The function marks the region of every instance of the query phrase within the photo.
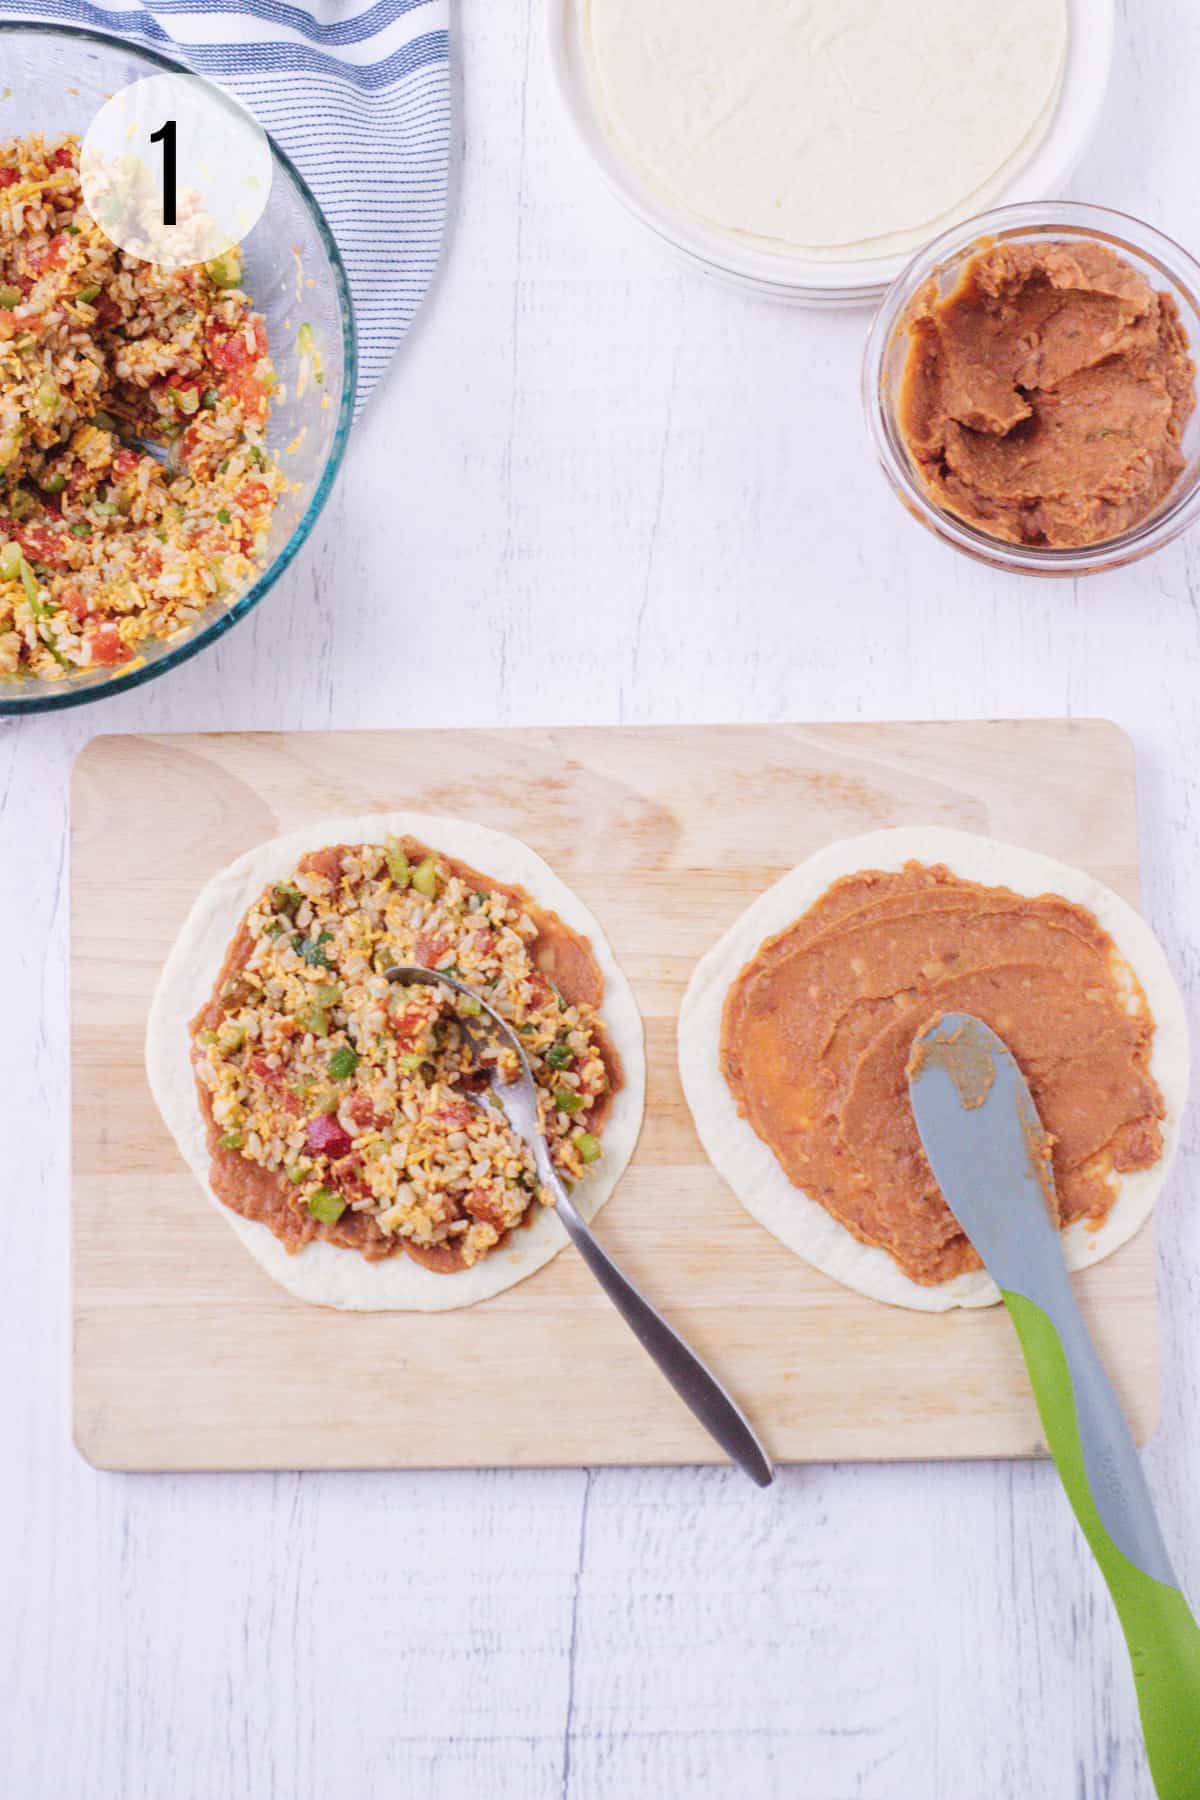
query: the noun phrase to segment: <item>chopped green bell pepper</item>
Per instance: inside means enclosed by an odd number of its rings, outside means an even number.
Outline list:
[[[403,845],[398,839],[388,836],[385,840],[385,856],[390,877],[397,886],[403,888],[408,885],[411,875],[411,866]]]
[[[411,880],[413,889],[429,900],[435,897],[437,889],[436,864],[434,857],[427,857],[412,871]]]
[[[321,1186],[310,1196],[307,1204],[310,1215],[320,1223],[335,1223],[345,1210],[346,1203],[334,1190]]]
[[[214,284],[219,288],[225,289],[236,288],[241,284],[243,270],[241,248],[234,245],[220,255],[209,260],[205,264],[206,270]]]

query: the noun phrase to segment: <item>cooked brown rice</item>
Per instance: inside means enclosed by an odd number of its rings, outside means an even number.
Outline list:
[[[469,1266],[502,1241],[548,1193],[539,1187],[529,1151],[508,1125],[460,1025],[473,1003],[444,988],[393,986],[384,974],[395,963],[415,963],[449,972],[474,989],[519,1033],[538,1083],[543,1125],[555,1164],[570,1182],[601,1156],[599,1130],[620,1071],[591,1003],[562,993],[538,962],[557,931],[593,971],[587,944],[516,890],[504,889],[408,840],[380,845],[336,846],[305,857],[289,880],[269,887],[247,914],[212,1001],[193,1026],[193,1056],[214,1149],[214,1187],[226,1205],[265,1222],[293,1250],[317,1236],[378,1259],[404,1249],[441,1270]]]
[[[264,442],[273,375],[264,324],[241,287],[240,252],[169,274],[120,251],[93,220],[81,200],[77,138],[49,143],[37,135],[0,142],[0,676],[54,678],[93,668],[130,665],[149,638],[166,639],[186,632],[206,607],[236,598],[259,573],[269,523],[284,481]],[[135,436],[170,448],[166,465],[128,441]]]

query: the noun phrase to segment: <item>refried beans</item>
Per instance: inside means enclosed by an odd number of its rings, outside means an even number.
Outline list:
[[[1176,303],[1108,246],[1086,240],[993,243],[971,256],[952,291],[942,297],[936,277],[921,287],[905,320],[909,343],[898,405],[899,427],[921,480],[935,503],[996,539],[1050,548],[1080,548],[1109,540],[1146,519],[1170,493],[1185,465],[1181,442],[1196,403],[1195,369]]]
[[[899,872],[863,872],[836,882],[799,921],[763,944],[732,985],[724,1007],[720,1062],[739,1111],[774,1154],[790,1180],[862,1242],[886,1249],[911,1280],[933,1286],[981,1264],[940,1194],[922,1150],[908,1098],[906,1071],[914,1037],[946,1012],[975,1014],[1006,1040],[1027,1080],[1051,1142],[1061,1224],[1104,1218],[1115,1200],[1116,1175],[1154,1165],[1162,1152],[1163,1099],[1149,1069],[1154,1023],[1143,995],[1105,930],[1088,910],[1049,893],[1035,899],[959,879],[946,867],[909,863]]]
[[[526,894],[408,837],[376,844],[327,846],[304,857],[286,881],[270,883],[240,923],[209,1000],[191,1026],[193,1064],[212,1157],[212,1190],[229,1209],[266,1225],[291,1253],[318,1239],[373,1261],[403,1253],[437,1273],[454,1274],[487,1256],[553,1199],[537,1178],[530,1152],[489,1099],[491,1063],[505,1082],[516,1078],[517,1058],[511,1047],[476,1053],[460,1022],[479,1012],[479,1002],[445,988],[392,986],[385,971],[404,962],[444,970],[484,997],[519,1033],[538,1088],[540,1117],[551,1157],[566,1180],[580,1181],[601,1157],[604,1123],[624,1075],[598,1013],[605,981],[587,941]]]

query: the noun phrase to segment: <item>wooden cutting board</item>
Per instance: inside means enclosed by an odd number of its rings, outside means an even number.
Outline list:
[[[222,865],[261,840],[329,814],[409,806],[464,815],[524,837],[574,887],[603,924],[644,1012],[649,1058],[648,1112],[635,1161],[598,1222],[604,1243],[732,1386],[780,1461],[1031,1455],[1042,1451],[1039,1425],[1004,1309],[931,1316],[880,1306],[836,1286],[790,1254],[741,1210],[702,1154],[677,1080],[674,1018],[693,964],[750,901],[794,863],[831,839],[897,823],[939,823],[995,834],[1083,866],[1138,902],[1134,763],[1130,741],[1103,721],[975,724],[119,737],[95,740],[78,759],[73,780],[74,1416],[77,1445],[94,1465],[131,1470],[709,1462],[720,1457],[644,1356],[570,1249],[524,1284],[476,1308],[435,1315],[348,1315],[304,1305],[273,1286],[200,1193],[158,1116],[143,1073],[142,1034],[157,972],[197,890]],[[1159,1405],[1153,1233],[1148,1227],[1117,1255],[1078,1278],[1084,1308],[1141,1440],[1153,1430]]]

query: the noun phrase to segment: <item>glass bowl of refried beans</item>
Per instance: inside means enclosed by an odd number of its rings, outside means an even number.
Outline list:
[[[1083,204],[1049,203],[1000,208],[955,227],[918,255],[890,289],[871,327],[863,365],[863,396],[870,431],[884,472],[906,508],[947,544],[995,567],[1029,574],[1074,577],[1130,564],[1172,540],[1200,515],[1200,426],[1194,357],[1200,354],[1200,264],[1174,241],[1130,216]]]

